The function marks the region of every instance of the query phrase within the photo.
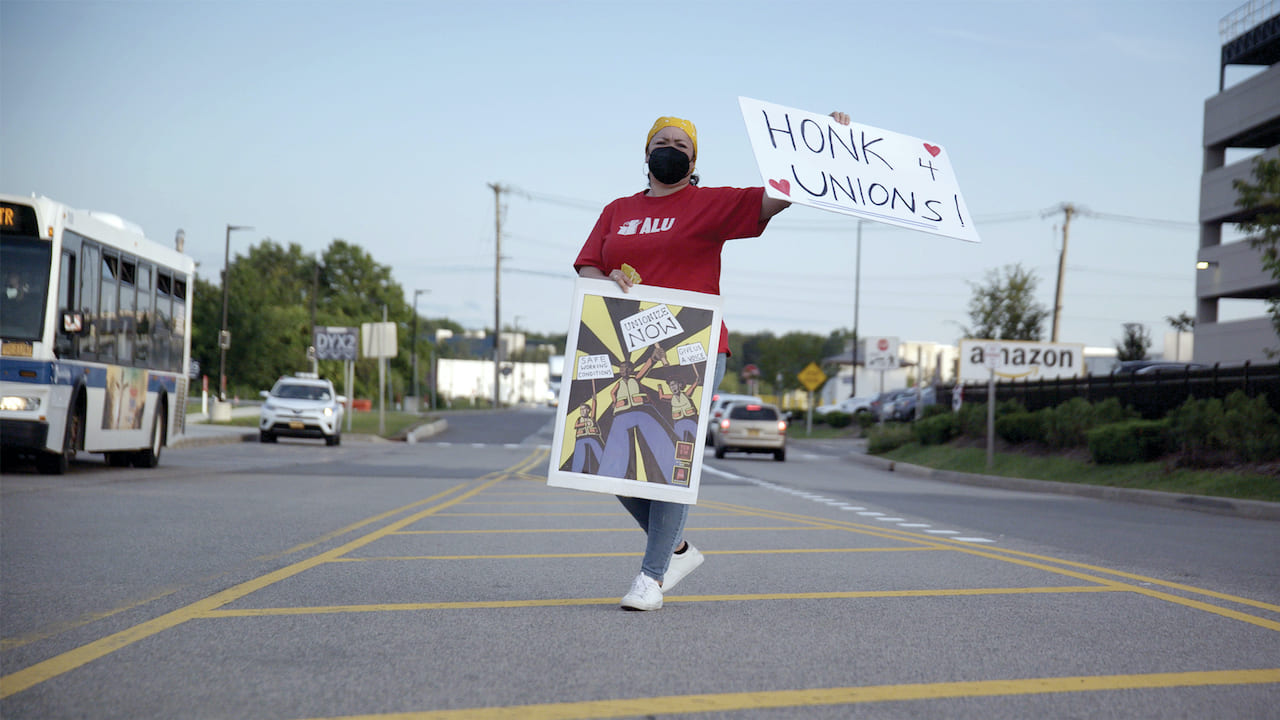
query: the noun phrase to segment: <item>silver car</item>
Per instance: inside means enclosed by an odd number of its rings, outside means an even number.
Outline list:
[[[774,405],[750,402],[736,402],[728,405],[718,423],[714,443],[716,458],[723,458],[728,451],[753,453],[762,452],[772,453],[776,461],[785,461],[787,423],[781,411]]]

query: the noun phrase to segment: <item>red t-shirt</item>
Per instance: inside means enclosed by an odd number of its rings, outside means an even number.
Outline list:
[[[607,274],[627,262],[640,274],[642,284],[720,295],[721,248],[726,240],[760,236],[768,223],[759,221],[764,188],[701,187],[690,185],[672,195],[652,197],[643,192],[615,200],[606,206],[574,263],[575,270],[592,265]],[[728,331],[722,322],[718,352],[728,352]]]

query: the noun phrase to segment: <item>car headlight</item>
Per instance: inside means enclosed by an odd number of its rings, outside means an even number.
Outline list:
[[[326,406],[323,410],[323,415],[328,418],[334,414],[334,408]]]
[[[39,409],[41,404],[41,398],[37,396],[18,396],[5,396],[0,399],[0,410],[20,412],[23,411],[35,411]]]

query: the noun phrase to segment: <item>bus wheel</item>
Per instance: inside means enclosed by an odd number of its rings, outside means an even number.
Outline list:
[[[167,426],[167,415],[165,406],[161,404],[157,409],[153,422],[150,444],[148,449],[135,452],[131,459],[134,466],[140,468],[153,468],[158,465],[163,447],[164,431]]]
[[[80,435],[82,424],[82,418],[74,405],[69,412],[63,438],[62,451],[57,454],[41,453],[37,460],[37,469],[41,474],[59,475],[64,474],[75,457],[80,443]]]

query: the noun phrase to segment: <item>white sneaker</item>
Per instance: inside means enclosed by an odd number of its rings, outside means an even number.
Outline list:
[[[642,573],[634,579],[630,591],[620,600],[621,607],[625,609],[646,611],[660,609],[663,604],[663,595],[662,590],[657,581]]]
[[[663,581],[661,588],[664,593],[670,591],[685,577],[704,562],[704,556],[691,544],[686,541],[687,547],[684,553],[673,554]]]

